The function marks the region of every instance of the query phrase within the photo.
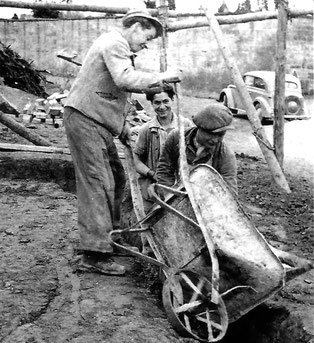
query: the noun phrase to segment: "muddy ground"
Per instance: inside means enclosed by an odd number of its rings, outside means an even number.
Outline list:
[[[77,261],[78,233],[76,227],[77,216],[74,174],[70,155],[10,152],[0,152],[0,253],[0,343],[94,343],[98,342],[113,343],[137,342],[142,343],[158,343],[193,342],[179,337],[168,322],[162,305],[160,293],[162,285],[158,278],[158,270],[136,259],[129,257],[117,257],[118,261],[128,267],[127,277],[110,277],[94,274],[85,274],[76,272]],[[293,132],[294,142],[286,142],[291,148],[286,157],[285,171],[292,193],[284,194],[274,185],[269,171],[250,132],[250,128],[246,119],[235,118],[236,130],[227,137],[237,153],[239,173],[239,198],[254,224],[271,244],[301,257],[313,260],[313,166],[312,153],[306,154],[304,150],[312,120],[304,124],[289,122],[287,132]],[[314,271],[310,270],[288,282],[282,290],[229,327],[228,333],[222,342],[265,343],[308,343],[314,340]],[[67,146],[63,127],[57,129],[44,124],[36,124],[29,128],[59,147]],[[207,100],[183,97],[182,110],[187,117],[205,105]],[[0,142],[30,144],[25,140],[0,124]],[[17,91],[5,90],[7,96],[21,108],[27,95]],[[292,147],[299,147],[299,154],[292,152]],[[294,135],[296,128],[302,131]]]

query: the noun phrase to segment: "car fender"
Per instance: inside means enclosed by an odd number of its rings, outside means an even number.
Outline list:
[[[220,92],[219,99],[220,102],[224,102],[223,101],[224,94],[227,98],[227,107],[234,109],[235,107],[233,93],[234,90],[235,92],[235,87],[229,86],[226,88],[225,88]]]
[[[263,118],[270,119],[274,117],[274,111],[272,107],[268,101],[263,97],[256,97],[254,100],[254,106],[255,108],[258,103],[261,106],[263,115]]]

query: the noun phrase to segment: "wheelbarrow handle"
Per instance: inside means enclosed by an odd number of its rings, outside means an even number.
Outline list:
[[[169,273],[170,268],[164,263],[154,258],[148,256],[137,251],[131,249],[116,242],[113,237],[114,236],[120,235],[126,231],[124,230],[113,230],[109,232],[109,238],[111,245],[115,247],[117,250],[142,259],[157,266],[162,268],[165,272],[166,274],[170,274]]]
[[[187,193],[179,190],[156,183],[149,186],[151,195],[155,200],[158,205],[167,210],[181,219],[187,223],[195,227],[199,228],[199,225],[193,220],[187,217],[177,210],[171,206],[165,201],[161,199],[159,195],[157,193],[156,188],[167,190],[167,191],[179,196],[187,196]]]

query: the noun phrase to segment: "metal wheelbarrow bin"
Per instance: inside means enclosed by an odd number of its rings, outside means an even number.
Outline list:
[[[189,195],[181,189],[169,188],[156,184],[155,188],[162,187],[170,191],[163,202],[156,194],[156,204],[141,223],[146,225],[147,238],[157,259],[134,252],[129,252],[161,267],[165,276],[162,293],[163,305],[169,321],[180,335],[193,338],[203,342],[215,342],[221,340],[225,334],[229,323],[233,322],[272,296],[284,286],[286,279],[286,271],[298,269],[298,274],[312,268],[311,264],[302,265],[301,271],[293,265],[285,265],[250,220],[219,174],[209,165],[199,165],[189,172]],[[194,195],[191,202],[191,191]]]
[[[201,164],[191,169],[187,162],[185,152],[183,119],[178,115],[180,138],[180,165],[181,187],[171,188],[154,184],[156,204],[145,216],[141,195],[139,190],[131,147],[124,147],[134,208],[138,221],[135,225],[140,225],[141,229],[129,229],[111,232],[110,237],[114,246],[161,267],[165,277],[162,293],[164,309],[171,324],[182,336],[191,337],[202,342],[216,342],[223,338],[227,330],[229,322],[233,322],[272,296],[284,286],[286,280],[313,268],[310,262],[271,247],[249,219],[221,176],[217,171],[207,164]],[[142,232],[149,244],[156,258],[132,251],[115,242],[113,236],[126,231]],[[165,201],[159,198],[156,190],[160,186],[168,191]]]
[[[285,271],[282,264],[262,236],[253,225],[218,173],[208,165],[200,165],[191,170],[189,179],[195,198],[195,203],[191,205],[190,198],[183,196],[174,196],[166,203],[157,198],[157,202],[163,208],[149,220],[153,239],[166,264],[171,267],[172,271],[167,277],[163,287],[163,305],[171,323],[183,335],[187,334],[199,340],[212,342],[220,340],[224,336],[229,322],[233,322],[277,292],[283,287],[285,278]]]

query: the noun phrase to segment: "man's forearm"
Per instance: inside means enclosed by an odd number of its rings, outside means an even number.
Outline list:
[[[169,161],[168,162],[165,158],[161,157],[159,161],[156,173],[158,183],[168,186],[172,186],[175,182],[175,170]]]

